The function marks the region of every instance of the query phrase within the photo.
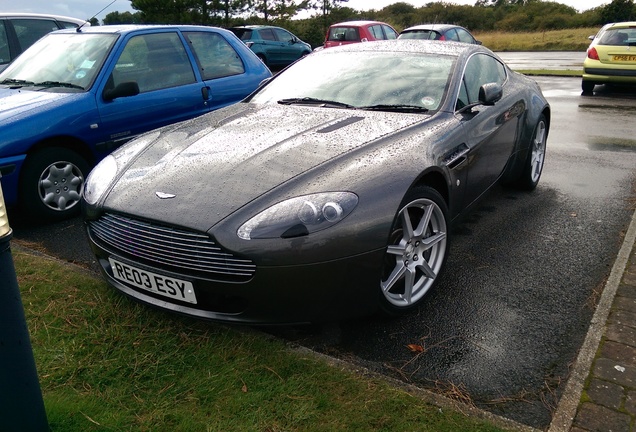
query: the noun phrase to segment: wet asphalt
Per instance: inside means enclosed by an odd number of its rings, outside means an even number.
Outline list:
[[[537,78],[553,109],[544,174],[536,191],[528,193],[497,187],[470,216],[454,229],[447,268],[438,287],[416,313],[400,319],[371,318],[312,327],[284,327],[265,330],[306,347],[413,385],[447,395],[459,395],[479,408],[534,428],[546,429],[563,392],[569,372],[584,339],[604,283],[607,278],[636,205],[636,140],[633,134],[633,117],[636,110],[636,90],[600,88],[593,97],[580,96],[580,78]],[[98,272],[79,219],[38,227],[21,226],[18,218],[11,223],[15,241]],[[423,348],[418,352],[410,351],[409,344]]]

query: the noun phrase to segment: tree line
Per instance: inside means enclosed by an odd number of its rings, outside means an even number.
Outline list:
[[[131,0],[131,6],[136,12],[111,12],[104,17],[103,24],[193,24],[225,27],[250,24],[266,24],[279,26],[287,29],[315,47],[323,43],[325,32],[329,25],[341,21],[365,19],[387,22],[399,31],[407,27],[423,23],[449,23],[461,25],[474,32],[503,31],[507,32],[526,31],[540,31],[586,27],[599,27],[608,22],[636,21],[636,6],[633,0],[614,0],[609,4],[581,12],[569,6],[554,1],[534,0],[477,0],[473,6],[457,5],[441,1],[429,3],[422,7],[416,7],[404,2],[397,2],[378,10],[358,11],[346,6],[347,0]],[[301,19],[296,18],[300,13],[310,17]]]

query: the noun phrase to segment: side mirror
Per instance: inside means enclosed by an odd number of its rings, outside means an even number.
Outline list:
[[[113,89],[108,89],[104,90],[103,95],[103,99],[107,101],[111,101],[117,98],[122,97],[126,97],[138,95],[140,91],[137,82],[131,81],[133,82],[123,82],[118,85]]]
[[[501,99],[503,95],[503,89],[501,85],[496,83],[486,83],[480,87],[479,92],[479,101],[484,105],[493,105]]]

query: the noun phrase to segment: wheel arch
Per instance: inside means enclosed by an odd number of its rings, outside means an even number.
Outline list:
[[[426,186],[430,187],[434,189],[441,195],[445,202],[448,207],[449,205],[450,194],[449,189],[449,183],[443,173],[437,170],[432,170],[423,173],[413,184],[411,187],[412,188],[420,186]]]
[[[45,148],[58,147],[64,148],[73,151],[78,154],[84,159],[85,159],[90,166],[94,165],[96,161],[95,156],[90,150],[87,144],[75,137],[69,136],[58,136],[44,139],[38,142],[31,147],[27,153],[27,159],[31,155]]]

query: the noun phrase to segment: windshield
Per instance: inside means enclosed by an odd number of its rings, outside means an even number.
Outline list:
[[[5,70],[0,75],[0,83],[8,84],[39,85],[50,87],[66,87],[86,90],[91,85],[116,39],[116,35],[108,34],[63,33],[65,34],[50,34],[42,38],[23,53]]]
[[[438,54],[426,54],[410,52],[356,52],[325,50],[306,57],[282,72],[251,98],[252,103],[284,103],[292,100],[322,101],[335,102],[324,106],[333,107],[338,104],[357,108],[386,107],[387,111],[396,106],[420,108],[431,111],[439,109],[448,87],[448,81],[454,66],[455,58]]]

